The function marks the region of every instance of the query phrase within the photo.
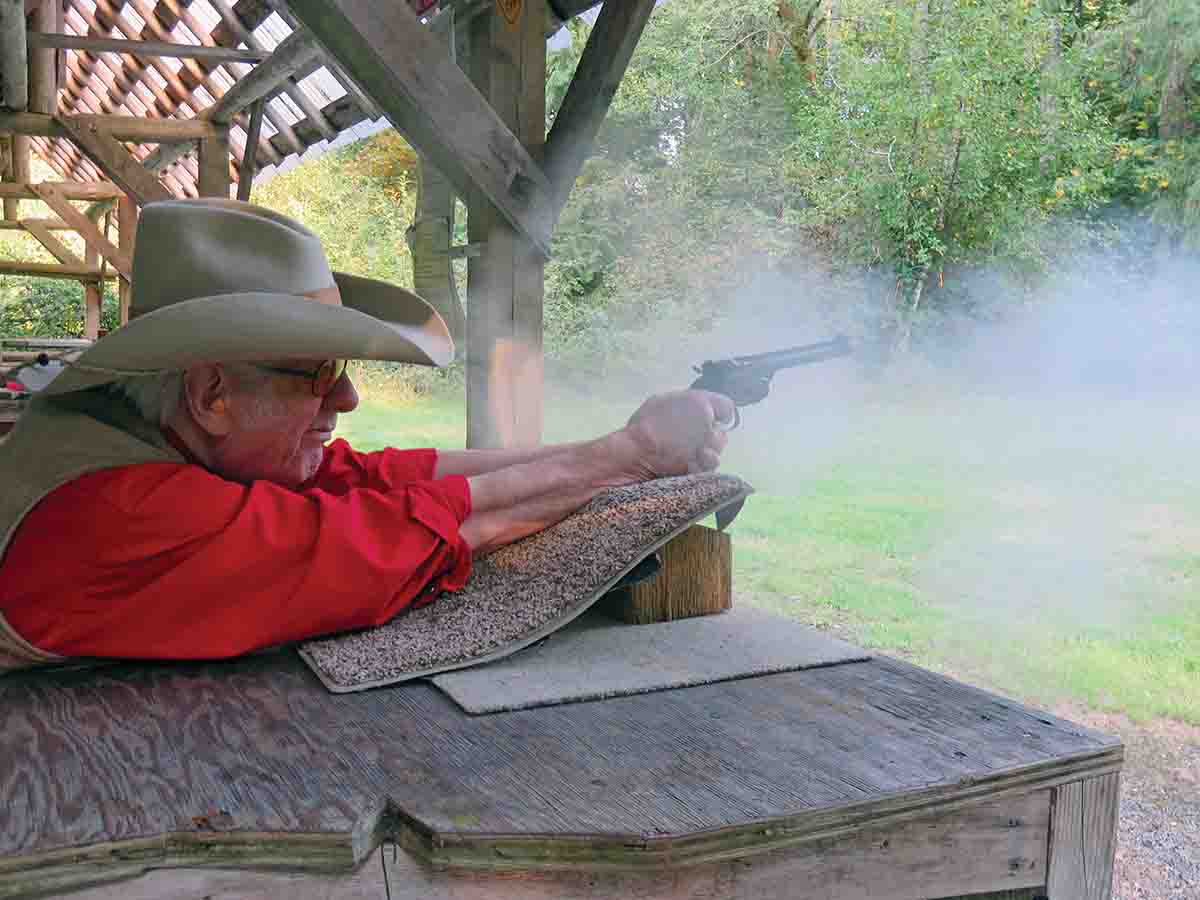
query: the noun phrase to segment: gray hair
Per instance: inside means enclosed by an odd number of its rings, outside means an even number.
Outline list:
[[[182,399],[183,385],[183,371],[171,371],[152,375],[123,377],[108,385],[109,391],[127,400],[147,422],[161,426],[166,424],[175,414]]]
[[[107,389],[128,401],[146,421],[159,426],[165,425],[177,412],[182,401],[184,386],[184,371],[170,371],[151,375],[124,377],[111,382]],[[238,386],[244,389],[258,388],[270,380],[269,374],[253,365],[241,363],[234,364],[226,363],[224,367],[233,377]]]

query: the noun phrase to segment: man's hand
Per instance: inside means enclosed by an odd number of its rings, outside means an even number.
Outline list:
[[[715,470],[727,438],[715,423],[733,419],[733,402],[721,395],[702,391],[682,391],[652,397],[641,406],[624,428],[593,441],[532,452],[522,462],[510,454],[511,465],[488,471],[485,465],[505,459],[497,455],[486,457],[469,477],[473,511],[461,527],[461,534],[475,552],[486,552],[552,525],[580,507],[607,487],[623,486],[661,477]],[[467,472],[475,464],[471,456],[456,460]]]
[[[712,392],[689,390],[656,395],[644,402],[631,418],[623,431],[636,449],[631,475],[634,481],[708,471],[717,468],[727,439],[725,432],[717,428],[717,423],[733,420],[734,406],[729,398]]]

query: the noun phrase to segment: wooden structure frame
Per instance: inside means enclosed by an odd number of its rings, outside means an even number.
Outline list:
[[[972,896],[1026,900],[1108,900],[1111,883],[1121,746],[1116,741],[894,661],[878,660],[631,698],[471,720],[423,685],[329,698],[290,654],[220,666],[18,675],[0,681],[0,782],[21,786],[19,822],[0,843],[0,894],[17,896],[81,888],[168,865],[186,868],[124,885],[92,887],[80,897],[377,895],[381,878],[362,866],[384,841],[404,848],[392,861],[404,896],[538,898],[795,896],[795,888],[832,900]],[[455,192],[468,207],[468,443],[473,447],[535,443],[541,438],[543,268],[554,226],[651,11],[654,0],[606,0],[552,129],[544,128],[545,34],[594,0],[455,0],[423,17],[383,0],[0,0],[0,133],[8,133],[2,169],[3,227],[25,230],[58,258],[56,265],[19,263],[7,270],[80,279],[91,290],[109,268],[126,283],[137,205],[168,196],[248,196],[254,172],[382,114],[415,145],[425,166],[448,184],[427,211],[434,216]],[[33,150],[66,180],[35,185],[28,171]],[[209,729],[204,706],[238,690],[242,697]],[[116,245],[96,223],[116,200],[120,220]],[[88,248],[81,265],[55,234],[70,228]],[[19,203],[35,198],[51,206],[54,218],[20,216]],[[636,825],[629,808],[662,816],[658,831]],[[307,80],[322,72],[338,96],[311,94]],[[453,254],[446,239],[416,242],[424,253]],[[239,773],[262,779],[249,792],[227,790]],[[619,751],[630,746],[657,757],[627,761]],[[255,802],[259,788],[284,792],[262,807]],[[282,869],[283,873],[222,872],[242,866]],[[53,781],[58,771],[81,773],[68,784]]]

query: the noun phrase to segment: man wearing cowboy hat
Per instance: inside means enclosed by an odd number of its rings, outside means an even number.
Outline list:
[[[339,413],[352,412],[359,400],[345,369],[348,358],[444,365],[454,354],[443,320],[415,295],[388,284],[331,272],[318,239],[302,225],[268,210],[236,201],[206,199],[148,204],[141,213],[133,267],[131,322],[84,350],[31,404],[0,450],[0,671],[79,657],[183,659],[228,657],[307,637],[382,623],[403,609],[465,585],[473,553],[486,552],[546,527],[576,510],[605,487],[717,467],[725,436],[713,425],[732,416],[732,403],[717,394],[689,391],[652,397],[622,429],[593,441],[521,451],[388,450],[360,454],[332,436]]]

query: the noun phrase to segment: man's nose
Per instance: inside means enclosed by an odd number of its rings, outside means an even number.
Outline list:
[[[343,373],[330,392],[325,398],[324,405],[340,413],[347,413],[352,411],[359,405],[359,397],[347,370]]]

